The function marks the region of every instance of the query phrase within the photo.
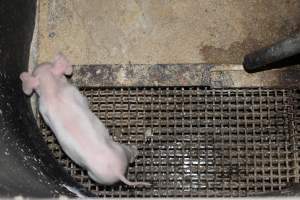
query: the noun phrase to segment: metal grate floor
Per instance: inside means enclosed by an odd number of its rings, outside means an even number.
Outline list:
[[[101,186],[89,179],[86,172],[73,163],[62,151],[53,135],[41,120],[40,126],[47,144],[57,159],[74,178],[90,190],[102,197],[209,197],[246,196],[260,193],[285,189],[290,183],[299,182],[299,154],[298,156],[300,137],[298,133],[300,121],[300,113],[295,112],[299,109],[300,94],[297,90],[277,89],[212,89],[200,87],[124,87],[120,88],[81,88],[82,92],[87,96],[92,110],[109,128],[116,141],[134,144],[139,148],[139,155],[135,162],[129,167],[127,176],[129,180],[147,181],[153,183],[152,187],[146,188],[133,188],[120,183],[110,186]]]

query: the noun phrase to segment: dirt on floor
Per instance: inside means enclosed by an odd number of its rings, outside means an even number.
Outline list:
[[[96,85],[164,85],[168,84],[187,85],[191,84],[204,85],[210,85],[214,87],[233,87],[298,86],[299,68],[288,68],[280,70],[274,70],[253,74],[246,73],[241,65],[244,55],[252,51],[292,35],[300,30],[300,1],[296,0],[158,0],[147,1],[137,0],[38,0],[37,19],[35,34],[32,45],[29,67],[34,67],[38,63],[51,60],[56,52],[62,51],[68,57],[75,66],[73,79],[77,84]],[[107,76],[106,72],[110,72],[111,79],[102,79]],[[137,68],[133,70],[135,74],[125,72],[132,71],[132,67]],[[152,76],[153,69],[156,75],[161,72],[159,76]],[[164,73],[167,68],[168,81]],[[100,69],[101,73],[92,72]],[[106,70],[102,70],[104,65]]]
[[[55,52],[60,51],[65,52],[75,64],[117,64],[130,62],[139,64],[178,63],[199,63],[240,64],[245,54],[255,49],[266,45],[299,31],[300,23],[300,1],[296,0],[201,0],[155,0],[151,1],[133,0],[46,0],[39,0],[38,39],[38,61],[44,61],[50,59]]]

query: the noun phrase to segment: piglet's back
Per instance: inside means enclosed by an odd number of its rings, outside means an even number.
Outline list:
[[[74,145],[74,148],[82,149],[88,149],[85,147],[89,147],[88,150],[93,152],[79,152],[82,153],[93,153],[97,147],[98,152],[99,151],[105,139],[104,135],[107,135],[108,133],[106,129],[99,120],[95,121],[95,116],[89,109],[85,99],[76,88],[71,85],[67,86],[66,85],[56,93],[55,97],[49,99],[45,99],[44,103],[47,107],[48,112],[47,113],[51,121],[50,126],[54,132],[60,142],[69,142],[69,144]],[[95,124],[95,122],[100,123],[99,125]],[[96,125],[99,128],[95,128]]]

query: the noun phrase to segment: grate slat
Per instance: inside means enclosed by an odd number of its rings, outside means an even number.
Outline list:
[[[81,88],[82,93],[87,97],[92,110],[106,125],[117,142],[134,144],[139,150],[139,155],[134,163],[129,166],[127,176],[131,181],[150,181],[153,185],[149,188],[133,188],[120,183],[110,186],[101,186],[89,179],[86,171],[81,169],[68,158],[61,149],[52,133],[39,117],[39,122],[44,138],[55,157],[76,180],[91,191],[102,197],[243,197],[264,192],[278,191],[284,189],[292,182],[299,182],[299,166],[300,162],[298,153],[300,141],[299,129],[300,121],[300,91],[291,89],[245,88],[233,89],[214,89],[192,86],[194,87],[159,87]]]

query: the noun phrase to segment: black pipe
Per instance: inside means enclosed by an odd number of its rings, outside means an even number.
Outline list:
[[[293,58],[292,61],[293,60],[297,59],[297,63],[299,61],[299,57],[298,56],[300,53],[300,33],[297,34],[284,40],[278,42],[272,45],[258,50],[245,56],[244,59],[243,64],[245,71],[250,72],[256,72],[270,69],[282,67],[287,66],[282,61],[279,65],[278,62],[288,59]],[[288,63],[292,63],[289,60]]]

